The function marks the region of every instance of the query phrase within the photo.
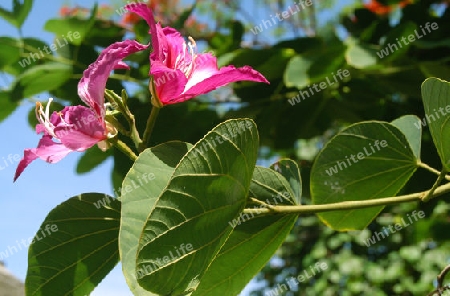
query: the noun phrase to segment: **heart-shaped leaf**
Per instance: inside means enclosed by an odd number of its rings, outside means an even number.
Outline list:
[[[255,124],[250,119],[229,120],[216,126],[185,155],[177,167],[169,183],[155,204],[146,222],[138,248],[137,259],[137,273],[138,283],[145,289],[157,294],[168,295],[183,295],[195,289],[207,268],[233,229],[228,223],[241,212],[245,205],[257,156],[258,144],[258,135]]]
[[[222,295],[238,295],[245,286],[268,261],[283,242],[297,219],[297,214],[275,215],[260,216],[256,213],[242,213],[230,222],[235,228],[201,280],[197,289],[191,296]],[[274,170],[260,167],[255,167],[249,194],[252,197],[270,205],[296,205],[295,201],[294,192],[285,178]],[[247,207],[257,210],[262,206],[251,202]],[[295,176],[295,168],[291,166],[292,171]]]
[[[141,233],[148,216],[156,201],[169,181],[174,171],[176,166],[182,158],[193,145],[181,142],[168,142],[149,149],[142,152],[124,179],[121,191],[122,212],[121,225],[119,236],[119,248],[121,256],[123,273],[130,288],[134,295],[142,296],[147,295],[155,295],[141,288],[137,282],[135,273],[136,267],[136,253]]]
[[[407,115],[399,118],[393,121],[392,120],[392,124],[398,128],[406,137],[415,156],[417,160],[420,160],[421,144],[422,132],[421,121],[417,116],[413,115]]]
[[[372,121],[359,123],[350,126],[332,138],[318,155],[311,171],[311,196],[314,204],[326,204],[347,201],[358,201],[386,197],[395,196],[409,179],[417,167],[417,160],[411,147],[405,135],[396,127],[389,123]],[[368,208],[351,210],[326,212],[318,214],[321,220],[332,228],[338,230],[344,230],[363,229],[375,218],[384,207],[377,206]]]
[[[119,261],[118,239],[120,222],[120,202],[109,196],[97,193],[86,193],[71,198],[54,208],[47,216],[30,245],[28,257],[28,270],[25,284],[27,296],[68,295],[81,296],[88,295],[114,267]]]
[[[435,146],[436,146],[443,165],[446,170],[450,172],[450,94],[450,83],[441,79],[433,78],[427,78],[422,85],[422,96],[426,117]]]
[[[294,194],[294,200],[299,204],[301,203],[302,189],[302,182],[300,172],[297,163],[290,159],[282,159],[271,165],[271,169],[276,171],[286,178],[289,183],[292,190]]]

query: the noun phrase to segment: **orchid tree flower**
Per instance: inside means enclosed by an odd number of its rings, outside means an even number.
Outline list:
[[[39,122],[36,126],[36,132],[43,135],[36,148],[25,149],[23,158],[19,163],[14,178],[14,182],[32,161],[39,158],[49,163],[56,163],[72,151],[84,151],[96,144],[104,151],[109,147],[108,139],[114,137],[117,133],[116,128],[110,123],[105,120],[106,112],[104,94],[107,80],[112,70],[120,68],[129,68],[121,59],[135,52],[144,50],[149,46],[130,40],[117,42],[109,46],[99,55],[98,59],[85,70],[78,86],[78,93],[80,97],[88,106],[69,106],[58,112],[54,112],[50,115],[51,98],[44,110],[41,103],[36,103],[36,116]]]
[[[155,22],[152,12],[148,6],[144,3],[137,4],[127,4],[126,9],[139,15],[149,24],[153,51],[150,56],[150,74],[152,78],[152,82],[150,87],[153,97],[153,105],[160,107],[165,105],[179,103],[190,99],[199,95],[204,94],[233,82],[240,81],[249,81],[269,83],[265,77],[260,73],[248,66],[237,68],[231,65],[218,69],[216,57],[209,53],[196,54],[196,44],[193,38],[189,37],[190,42],[186,44],[185,40],[178,31],[170,27],[163,28]]]

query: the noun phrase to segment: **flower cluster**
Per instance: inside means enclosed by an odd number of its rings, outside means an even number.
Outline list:
[[[49,163],[56,163],[73,151],[84,151],[96,144],[103,150],[109,149],[109,140],[117,135],[117,130],[113,122],[109,122],[106,118],[105,96],[106,82],[112,70],[122,68],[130,68],[122,59],[136,52],[146,50],[149,45],[141,44],[134,40],[127,40],[114,43],[103,50],[95,62],[86,69],[78,85],[78,95],[88,107],[79,105],[65,107],[62,111],[50,113],[51,98],[45,109],[39,102],[36,106],[36,115],[39,121],[36,127],[36,132],[43,135],[36,148],[25,149],[23,158],[18,165],[14,178],[14,182],[32,161],[39,158]],[[145,20],[149,25],[153,50],[150,56],[150,88],[154,108],[160,108],[166,105],[180,103],[236,81],[249,81],[269,83],[262,74],[248,66],[237,68],[233,66],[218,68],[216,57],[209,53],[197,53],[195,41],[190,37],[188,44],[178,31],[170,27],[163,27],[155,21],[151,10],[145,3],[126,5],[127,10],[135,13]],[[153,81],[164,76],[172,77],[169,83],[156,85]]]

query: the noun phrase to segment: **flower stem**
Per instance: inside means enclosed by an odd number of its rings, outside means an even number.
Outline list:
[[[136,127],[135,117],[134,116],[129,109],[126,104],[128,98],[126,93],[123,89],[122,93],[122,97],[120,97],[111,90],[105,89],[105,97],[111,102],[126,119],[130,127],[130,131],[127,135],[132,139],[134,143],[136,148],[140,147],[142,143],[139,133]]]
[[[159,113],[160,109],[160,108],[153,106],[151,110],[150,116],[148,118],[145,131],[144,130],[143,139],[141,145],[139,146],[139,150],[140,152],[144,151],[147,147],[150,137],[156,122],[156,119]]]
[[[112,139],[112,141],[111,141],[115,147],[116,147],[120,150],[126,155],[133,161],[136,161],[138,157],[127,144],[122,141],[116,137],[117,138]]]
[[[431,189],[428,192],[422,199],[422,201],[426,202],[427,201],[432,197],[432,195],[436,189],[437,189],[439,185],[445,177],[446,175],[446,171],[444,168],[440,173],[436,181],[433,185]]]

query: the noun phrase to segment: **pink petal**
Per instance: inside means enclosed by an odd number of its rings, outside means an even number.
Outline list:
[[[172,98],[177,97],[182,93],[188,80],[183,72],[177,69],[170,69],[163,65],[159,62],[152,62],[151,68],[151,72],[155,83],[155,87],[157,95],[163,105],[167,104]]]
[[[15,182],[17,179],[28,165],[33,161],[39,157],[35,154],[36,147],[32,149],[25,149],[24,152],[24,156],[22,160],[19,163],[15,173],[13,181]]]
[[[60,113],[59,117],[62,118],[55,126],[54,133],[64,146],[75,151],[83,151],[101,141],[107,138],[106,134],[107,134],[106,128],[103,120],[96,115],[91,109],[83,106],[70,106],[64,108]]]
[[[171,104],[183,102],[199,95],[204,94],[233,82],[242,81],[249,81],[269,83],[265,77],[260,73],[249,66],[245,66],[240,68],[236,68],[233,66],[227,66],[222,68],[211,76],[201,81],[194,75],[197,75],[201,78],[207,77],[211,72],[211,68],[202,69],[193,74],[191,79],[197,83],[184,91],[184,93],[167,103],[167,104]],[[190,84],[189,80],[187,84]]]
[[[162,52],[160,52],[160,45],[158,39],[158,31],[161,32],[161,27],[159,25],[159,30],[157,30],[156,23],[152,12],[148,6],[144,3],[135,3],[133,4],[129,4],[125,6],[128,11],[136,13],[140,16],[146,21],[150,28],[149,32],[151,35],[152,40],[151,41],[153,50],[152,55],[159,57]]]
[[[37,149],[36,147],[35,153],[39,158],[49,163],[57,163],[73,150],[64,146],[63,144],[53,142],[51,137],[45,136],[39,141]]]
[[[114,43],[103,50],[95,62],[90,65],[83,73],[83,76],[78,85],[78,93],[81,99],[96,112],[99,117],[104,118],[105,113],[104,100],[104,94],[106,83],[112,69],[128,67],[122,61],[122,59],[133,53],[144,50],[149,46],[147,45],[143,45],[133,40],[126,40],[124,41]]]
[[[45,161],[51,163],[55,163],[59,161],[72,151],[72,150],[59,143],[53,142],[51,136],[43,136],[39,142],[37,148],[27,149],[24,150],[24,155],[23,159],[19,162],[14,178],[14,183],[29,164],[36,159],[40,158]]]

